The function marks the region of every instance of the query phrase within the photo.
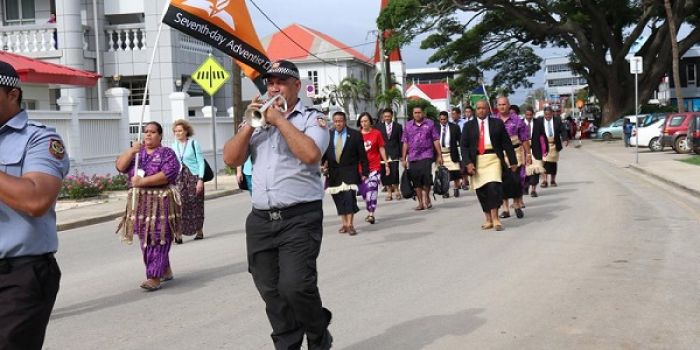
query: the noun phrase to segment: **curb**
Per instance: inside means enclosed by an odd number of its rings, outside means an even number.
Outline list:
[[[677,188],[677,189],[691,193],[692,195],[700,198],[700,191],[690,188],[684,185],[677,182],[673,181],[651,172],[645,169],[634,164],[629,164],[629,168],[634,170],[637,172],[655,179],[662,182],[666,184]]]
[[[110,221],[120,217],[124,215],[124,210],[105,213],[105,214],[81,219],[63,223],[57,225],[57,231],[64,231]],[[205,196],[205,200],[209,200],[240,193],[243,190],[237,189],[233,189],[229,190],[220,190],[215,193],[207,194]]]

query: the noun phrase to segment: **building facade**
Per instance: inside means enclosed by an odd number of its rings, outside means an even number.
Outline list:
[[[700,76],[700,45],[696,45],[690,49],[683,55],[679,66],[680,84],[684,100],[686,110],[700,112],[700,82],[698,79]],[[676,97],[675,84],[672,72],[669,72],[668,87],[666,95],[668,96],[671,104],[676,105]]]

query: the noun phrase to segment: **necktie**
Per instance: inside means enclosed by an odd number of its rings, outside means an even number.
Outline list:
[[[551,121],[547,121],[548,131],[548,137],[553,137],[554,135],[553,129],[552,126],[552,121],[550,120]]]
[[[480,129],[478,145],[478,151],[481,156],[485,153],[485,137],[484,124],[484,120],[480,120]]]
[[[342,152],[343,146],[343,135],[344,134],[340,133],[336,135],[335,150],[336,160],[339,164]]]
[[[446,125],[443,125],[442,128],[442,132],[441,143],[442,147],[447,147],[446,142]]]
[[[392,132],[392,124],[390,123],[385,125],[387,126],[386,127],[387,137],[390,137]]]

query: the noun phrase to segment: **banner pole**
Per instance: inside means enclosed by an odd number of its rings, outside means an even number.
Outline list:
[[[163,19],[170,3],[169,1],[166,1],[162,13],[161,19],[156,36],[155,40],[152,46],[152,54],[150,59],[144,91],[142,100],[137,142],[139,143],[142,141],[143,125],[145,113],[145,107],[148,95],[150,79],[161,33],[163,28]],[[134,166],[134,174],[136,175],[139,169],[140,151],[136,154]],[[138,191],[133,191],[132,200],[132,207],[134,211],[136,211],[137,197],[136,199]],[[135,186],[131,187],[135,189]]]

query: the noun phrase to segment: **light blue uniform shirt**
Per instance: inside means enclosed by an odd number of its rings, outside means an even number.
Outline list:
[[[52,129],[32,121],[28,121],[28,117],[25,111],[21,111],[0,128],[0,171],[12,176],[18,177],[31,172],[39,172],[53,176],[62,180],[69,170],[69,158],[60,136]],[[0,202],[0,258],[5,258],[40,255],[57,251],[58,245],[55,205],[50,208],[43,216],[35,218],[19,212]]]
[[[193,139],[188,139],[186,145],[184,145],[178,141],[172,143],[171,147],[175,152],[182,166],[187,166],[190,171],[193,175],[197,175],[200,179],[203,178],[205,169],[204,162],[204,157],[199,143]]]
[[[302,163],[290,150],[285,139],[276,127],[256,128],[252,136],[249,144],[253,165],[253,184],[252,203],[254,208],[262,210],[285,208],[296,204],[322,200],[324,195],[324,189],[321,179],[320,162],[309,165]],[[319,111],[304,107],[300,100],[287,118],[296,128],[314,141],[322,155],[328,146],[330,136],[326,126],[326,117]]]

